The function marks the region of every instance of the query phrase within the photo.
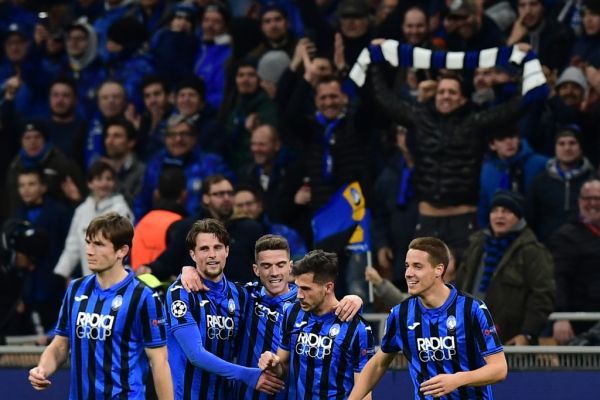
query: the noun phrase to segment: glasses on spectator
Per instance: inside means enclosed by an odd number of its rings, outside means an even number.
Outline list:
[[[212,196],[222,198],[227,196],[228,197],[232,197],[234,194],[233,190],[222,190],[224,191],[219,191],[211,193],[209,194]]]
[[[600,196],[580,196],[580,199],[584,201],[596,201],[600,202]]]

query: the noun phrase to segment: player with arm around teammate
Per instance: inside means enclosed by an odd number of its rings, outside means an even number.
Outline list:
[[[475,398],[492,399],[491,384],[504,380],[507,374],[506,359],[491,316],[483,302],[456,290],[453,286],[444,284],[443,277],[448,261],[448,251],[446,245],[438,238],[424,237],[415,239],[410,243],[405,265],[405,277],[411,297],[393,308],[388,318],[381,348],[363,369],[349,398],[353,400],[360,399],[377,384],[398,352],[402,352],[408,360],[410,373],[414,386],[414,398],[443,397],[449,399]]]

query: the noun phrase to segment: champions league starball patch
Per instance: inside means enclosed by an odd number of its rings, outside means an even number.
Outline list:
[[[179,318],[183,317],[186,314],[187,310],[187,306],[184,302],[180,300],[175,300],[171,306],[171,312],[174,317]]]

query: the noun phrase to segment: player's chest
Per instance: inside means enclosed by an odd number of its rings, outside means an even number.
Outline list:
[[[317,362],[325,362],[331,359],[335,355],[338,357],[344,357],[346,353],[345,349],[349,347],[349,343],[345,343],[345,336],[346,327],[337,323],[331,324],[323,324],[304,321],[299,321],[294,324],[294,329],[291,340],[293,356],[302,359],[311,359]]]
[[[243,311],[233,298],[223,298],[225,299],[210,300],[208,299],[200,300],[198,310],[198,314],[197,318],[202,331],[206,339],[211,340],[229,341],[235,338],[241,326]]]
[[[444,315],[430,319],[408,320],[405,333],[399,332],[399,336],[400,340],[406,339],[407,343],[403,343],[403,347],[412,351],[422,362],[452,360],[458,355],[458,349],[463,347],[466,342],[465,330],[463,325],[458,323],[455,315]]]
[[[122,333],[128,325],[131,326],[131,323],[128,324],[128,316],[129,304],[124,303],[123,296],[118,294],[110,296],[100,297],[93,294],[79,294],[74,297],[74,301],[71,310],[71,323],[74,333],[75,338],[82,340],[105,341],[114,338],[116,333]],[[130,316],[132,321],[135,317],[135,313]],[[131,329],[126,330],[131,334]]]

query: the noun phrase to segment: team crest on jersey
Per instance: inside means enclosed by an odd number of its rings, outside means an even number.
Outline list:
[[[233,299],[229,299],[228,304],[228,312],[233,315],[236,309],[235,303]]]
[[[187,310],[187,306],[184,302],[180,300],[175,300],[171,306],[171,312],[174,317],[179,318],[183,317],[186,314]]]
[[[340,326],[339,324],[336,324],[332,325],[329,331],[329,337],[333,338],[337,336],[339,334],[340,330]]]
[[[116,311],[117,310],[120,308],[123,302],[123,298],[121,295],[117,295],[112,301],[111,306],[112,310]]]
[[[450,331],[454,331],[456,328],[456,323],[457,325],[456,318],[452,315],[451,315],[447,318],[446,322],[446,326],[449,332]]]

